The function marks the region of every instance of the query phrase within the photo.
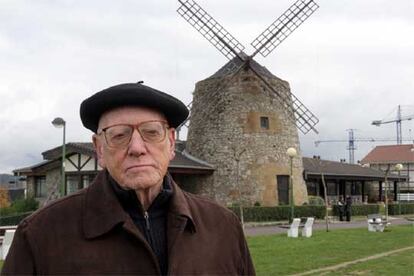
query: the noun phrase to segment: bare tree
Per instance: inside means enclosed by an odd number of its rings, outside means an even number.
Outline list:
[[[329,205],[327,193],[327,187],[323,171],[323,166],[319,156],[312,159],[312,163],[314,163],[317,167],[321,176],[321,181],[323,186],[324,192],[325,213],[325,219],[326,227],[326,231],[329,232]]]
[[[322,167],[321,170],[321,176],[322,184],[324,189],[324,193],[325,209],[325,215],[326,231],[329,232],[329,221],[328,217],[329,213],[329,206],[327,194],[327,186],[325,181],[324,174],[322,171]],[[319,165],[321,165],[321,162],[319,162]]]

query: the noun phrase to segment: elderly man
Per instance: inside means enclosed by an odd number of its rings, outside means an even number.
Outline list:
[[[107,275],[251,275],[255,273],[240,223],[233,213],[211,201],[182,191],[167,172],[169,162],[174,158],[175,130],[188,116],[188,111],[183,103],[169,95],[138,83],[117,85],[96,93],[81,104],[80,113],[83,125],[94,132],[93,141],[99,164],[103,169],[89,187],[52,203],[25,219],[18,227],[13,243],[3,267],[2,274],[78,275],[82,274]]]

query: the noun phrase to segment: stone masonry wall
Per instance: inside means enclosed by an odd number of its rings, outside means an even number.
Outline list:
[[[308,200],[306,186],[302,176],[303,168],[299,145],[298,133],[295,125],[279,102],[278,97],[263,84],[250,70],[243,70],[235,75],[228,75],[224,77],[206,79],[197,83],[194,92],[191,119],[187,139],[187,151],[191,154],[214,165],[216,170],[212,176],[199,179],[198,188],[200,194],[206,195],[225,205],[233,204],[239,200],[239,189],[246,204],[251,205],[258,202],[265,206],[278,205],[277,175],[289,175],[290,165],[286,151],[290,146],[298,149],[298,156],[294,158],[293,167],[293,177],[295,204],[299,205]],[[268,79],[277,91],[290,94],[289,83],[275,77]],[[260,125],[260,117],[269,117],[269,129],[263,129]]]
[[[46,175],[46,184],[47,194],[46,192],[47,197],[43,201],[47,200],[47,202],[43,202],[41,203],[46,203],[52,200],[59,198],[59,188],[61,184],[61,171],[60,167],[56,168],[48,171]]]

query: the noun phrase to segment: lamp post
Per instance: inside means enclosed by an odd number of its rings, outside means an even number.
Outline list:
[[[399,192],[400,194],[400,185],[397,184],[397,191],[394,191],[397,193],[398,207],[398,214],[401,215],[401,210],[400,197]],[[403,168],[403,165],[400,163],[399,163],[395,165],[395,170],[398,171],[398,174],[400,177],[400,173]]]
[[[384,192],[385,198],[384,197],[385,209],[385,215],[386,225],[388,225],[388,176],[390,169],[390,164],[388,164],[385,174],[385,178],[384,180],[385,188]]]
[[[63,128],[63,136],[62,153],[61,172],[61,183],[59,191],[60,191],[60,196],[64,196],[65,194],[65,160],[66,150],[65,146],[66,124],[65,120],[59,117],[56,117],[52,122],[53,126],[54,126],[57,128]]]
[[[291,147],[287,149],[287,155],[289,156],[290,160],[290,168],[289,187],[289,194],[290,212],[290,222],[292,222],[294,217],[294,205],[293,186],[293,159],[297,154],[297,152],[295,148]]]

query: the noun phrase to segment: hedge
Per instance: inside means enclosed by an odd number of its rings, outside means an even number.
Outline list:
[[[19,199],[13,202],[11,206],[4,208],[0,208],[0,226],[17,225],[23,219],[29,215],[39,207],[39,202],[32,198],[28,198],[26,199]]]
[[[13,202],[10,207],[0,208],[0,216],[2,217],[9,216],[22,213],[30,212],[36,210],[39,206],[39,202],[35,199],[31,197],[32,198],[23,199],[19,199]]]
[[[380,211],[380,206],[377,204],[363,204],[359,205],[351,205],[351,215],[354,216],[366,216],[370,214],[378,214]],[[339,207],[338,205],[334,205],[332,209],[333,211],[333,216],[339,216]]]
[[[275,221],[288,220],[290,215],[290,206],[261,207],[256,206],[252,207],[244,207],[243,210],[245,222],[258,222]],[[325,206],[302,205],[304,206],[294,206],[294,213],[295,217],[314,217],[318,219],[323,219],[325,215]],[[380,204],[365,204],[357,205],[355,204],[351,206],[351,216],[366,216],[370,214],[375,214],[380,213]],[[401,204],[401,214],[414,214],[414,203],[406,204]],[[389,204],[389,214],[394,215],[398,214],[398,204]],[[339,216],[338,207],[339,206],[335,205],[332,208],[332,216]],[[236,215],[240,217],[240,211],[239,207],[229,207]]]
[[[388,214],[390,215],[409,214],[414,214],[414,203],[401,203],[400,206],[397,204],[393,203],[388,205]],[[399,209],[401,209],[401,213],[400,214]]]
[[[255,206],[253,207],[243,207],[244,222],[258,222],[275,221],[288,220],[290,215],[291,210],[290,206],[261,207],[260,207]],[[294,213],[295,217],[314,217],[319,219],[324,218],[325,212],[325,206],[312,206],[309,205],[305,206],[294,206]],[[240,216],[240,211],[239,207],[229,207],[239,218]]]
[[[34,212],[24,212],[26,213],[21,213],[3,217],[3,215],[0,219],[0,226],[4,226],[17,225],[19,224],[21,220],[22,220]]]

